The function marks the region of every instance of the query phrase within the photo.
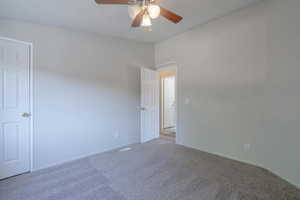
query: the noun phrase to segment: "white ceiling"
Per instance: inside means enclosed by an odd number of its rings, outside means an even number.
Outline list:
[[[127,7],[120,5],[98,5],[92,0],[0,0],[0,17],[5,18],[28,21],[35,23],[59,26],[79,30],[110,35],[147,42],[158,42],[185,31],[197,25],[205,23],[210,20],[224,15],[233,11],[247,6],[261,0],[161,0],[161,5],[185,17],[181,23],[176,25],[169,22],[161,17],[153,21],[152,32],[147,31],[142,28],[135,29],[130,27],[131,21],[128,14]]]

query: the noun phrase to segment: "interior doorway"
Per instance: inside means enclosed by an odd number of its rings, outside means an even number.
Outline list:
[[[176,69],[174,68],[164,68],[159,70],[160,82],[160,137],[175,140],[176,136],[176,129],[177,125],[176,123],[177,119],[176,107],[177,109],[176,102]]]

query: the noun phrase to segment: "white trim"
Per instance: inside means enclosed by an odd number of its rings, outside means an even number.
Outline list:
[[[160,71],[171,70],[176,70],[176,73],[178,69],[178,65],[174,62],[168,62],[164,64],[161,64],[157,65],[156,69],[160,72]]]
[[[29,131],[30,138],[29,139],[30,147],[29,152],[30,156],[29,167],[29,172],[32,172],[33,170],[33,166],[34,160],[33,162],[34,156],[33,151],[34,137],[33,124],[34,120],[33,105],[34,105],[33,100],[34,102],[33,93],[33,83],[34,85],[33,76],[33,70],[34,72],[33,65],[33,44],[30,42],[21,41],[19,40],[6,37],[0,36],[0,39],[18,43],[23,44],[28,46],[29,50],[29,74],[29,108],[31,116],[29,120],[30,120]]]
[[[39,171],[40,170],[49,168],[62,165],[68,163],[82,159],[93,156],[109,151],[110,150],[104,150],[106,151],[94,152],[85,154],[78,156],[72,157],[72,158],[60,161],[50,164],[49,164],[42,166],[41,166],[37,168],[33,168],[31,172]]]
[[[33,58],[33,44],[31,43],[29,45],[30,51],[30,55],[29,74],[29,82],[30,80],[29,87],[29,93],[30,111],[31,115],[30,122],[30,172],[32,172],[34,167],[34,128],[34,92],[33,88],[34,84],[34,77]]]
[[[176,111],[176,144],[179,144],[178,136],[180,135],[179,128],[179,123],[178,104],[179,104],[178,99],[178,66],[175,62],[168,62],[164,64],[158,64],[156,68],[158,72],[169,70],[175,70],[175,98],[176,103],[175,107]],[[161,119],[159,119],[160,121],[161,123]]]
[[[140,86],[140,98],[139,113],[139,118],[140,134],[141,132],[140,137],[140,143],[142,144],[144,140],[144,135],[142,123],[143,123],[142,109],[143,97],[143,87],[142,83],[143,79],[143,68],[140,68],[140,84],[139,82]]]
[[[15,39],[6,37],[0,36],[0,39],[9,41],[23,44],[32,46],[32,43],[31,42],[27,42]]]
[[[175,87],[174,85],[175,93],[175,97],[174,95],[175,101],[175,105],[176,105],[177,102],[176,101],[176,70],[175,73],[173,73],[166,75],[160,76],[160,131],[161,131],[166,128],[164,123],[165,119],[165,115],[164,111],[165,107],[164,102],[165,98],[164,97],[165,89],[165,85],[164,80],[169,77],[174,77],[174,81]],[[175,107],[175,111],[176,111],[176,107]],[[175,125],[176,127],[176,123],[175,121]],[[168,71],[170,70],[165,70]],[[175,118],[176,120],[176,115]],[[171,128],[170,126],[169,128]]]

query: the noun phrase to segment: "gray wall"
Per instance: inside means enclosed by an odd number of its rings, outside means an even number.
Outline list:
[[[255,164],[268,168],[300,187],[300,131],[300,69],[299,65],[300,61],[300,0],[265,0],[264,2],[232,14],[221,19],[216,20],[160,43],[155,46],[156,66],[170,62],[176,62],[179,68],[178,75],[179,98],[178,102],[179,118],[178,127],[179,131],[178,140],[181,144]],[[186,98],[190,98],[190,104],[184,104]],[[245,148],[245,144],[251,144],[250,149]]]
[[[34,63],[34,169],[41,168],[84,156],[133,143],[139,142],[139,112],[136,108],[139,104],[139,67],[154,67],[154,45],[133,42],[116,38],[98,36],[90,34],[71,31],[53,27],[36,25],[12,21],[0,20],[0,36],[8,37],[33,43],[34,49],[33,59]],[[114,137],[119,130],[120,138]]]

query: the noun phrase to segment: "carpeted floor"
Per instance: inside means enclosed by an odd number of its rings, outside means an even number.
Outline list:
[[[122,151],[116,150],[109,152],[100,154],[84,159],[29,174],[27,174],[0,181],[0,199],[3,200],[300,200],[300,190],[266,170],[206,153],[176,145],[170,141],[164,140],[155,140],[148,143],[140,145],[132,145],[130,151]]]

